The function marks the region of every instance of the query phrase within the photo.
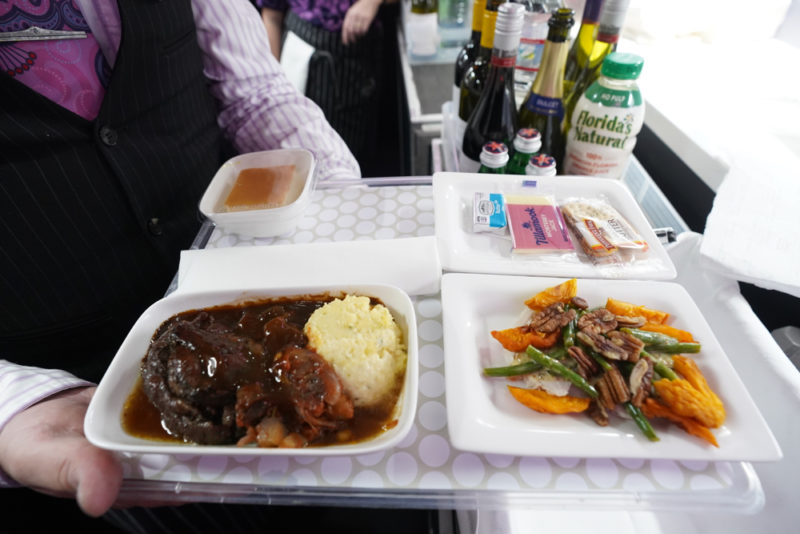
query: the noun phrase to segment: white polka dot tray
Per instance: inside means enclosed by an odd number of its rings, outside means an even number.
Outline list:
[[[412,296],[417,318],[419,375],[416,415],[409,433],[393,447],[369,453],[327,456],[283,455],[255,456],[204,455],[198,449],[183,449],[181,453],[119,453],[126,479],[121,493],[132,500],[157,498],[276,504],[320,503],[347,506],[398,506],[428,508],[523,507],[529,510],[596,507],[619,510],[714,510],[732,513],[751,513],[763,506],[764,494],[753,466],[746,462],[685,461],[612,458],[583,458],[559,454],[553,457],[483,453],[460,450],[451,443],[447,417],[441,295],[437,294]],[[296,230],[278,237],[254,238],[218,228],[211,231],[206,248],[220,248],[410,238],[434,235],[434,203],[432,186],[407,185],[375,187],[358,186],[313,191],[311,202]]]

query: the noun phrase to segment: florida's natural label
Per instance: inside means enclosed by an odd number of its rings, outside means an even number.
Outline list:
[[[644,106],[639,90],[629,91],[612,90],[596,83],[580,98],[572,116],[572,123],[568,135],[564,166],[566,174],[589,175],[618,178],[622,177],[630,154],[636,144],[636,136],[641,129],[644,117]]]

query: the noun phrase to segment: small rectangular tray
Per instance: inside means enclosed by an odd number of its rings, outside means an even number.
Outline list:
[[[461,272],[547,276],[566,276],[586,278],[606,278],[668,280],[676,277],[677,272],[669,256],[647,221],[643,212],[629,191],[621,182],[600,178],[560,176],[553,178],[536,177],[536,187],[523,187],[524,176],[475,174],[442,172],[434,175],[433,185],[436,234],[443,268],[448,271]],[[629,221],[649,245],[649,250],[640,257],[617,265],[595,265],[581,252],[559,255],[550,254],[522,257],[512,257],[510,237],[484,233],[475,233],[472,229],[472,205],[475,192],[524,192],[534,195],[554,195],[556,203],[570,197],[604,198],[624,217]]]

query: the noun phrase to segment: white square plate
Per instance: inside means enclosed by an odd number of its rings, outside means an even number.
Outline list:
[[[610,426],[600,427],[585,414],[555,415],[538,413],[515,401],[507,390],[505,379],[484,377],[483,368],[510,364],[512,355],[490,336],[490,331],[518,326],[527,314],[524,301],[545,288],[561,283],[564,279],[450,273],[443,276],[442,295],[446,384],[447,419],[451,441],[456,448],[476,452],[525,456],[627,458],[722,461],[775,461],[782,457],[780,447],[696,305],[682,286],[667,282],[604,280],[578,280],[577,294],[587,300],[590,306],[602,305],[610,297],[670,312],[673,326],[690,331],[702,345],[701,353],[691,355],[725,405],[727,417],[723,426],[713,431],[719,444],[716,448],[672,425],[659,420],[651,421],[661,441],[651,442],[644,437],[632,421],[612,415]]]
[[[398,443],[411,429],[416,411],[418,383],[418,345],[415,313],[412,302],[405,292],[392,286],[378,284],[313,286],[197,292],[183,294],[175,293],[155,303],[145,311],[132,328],[102,379],[90,404],[84,424],[85,435],[91,443],[105,449],[141,453],[243,456],[279,455],[305,455],[316,456],[361,454],[391,447]],[[370,440],[351,444],[289,449],[186,444],[182,443],[168,443],[135,437],[125,432],[121,422],[122,409],[140,374],[139,366],[153,334],[162,322],[179,312],[241,301],[287,296],[326,294],[337,296],[341,294],[355,294],[378,298],[391,312],[404,334],[407,344],[408,359],[404,385],[396,407],[397,426]]]
[[[552,178],[536,177],[537,187],[521,189],[522,181],[534,177],[457,173],[435,173],[433,180],[433,189],[435,212],[435,228],[443,268],[448,271],[482,273],[548,276],[570,276],[588,278],[610,278],[667,280],[675,278],[677,273],[671,260],[647,221],[641,209],[625,185],[618,181],[588,177],[560,176]],[[641,259],[612,268],[598,268],[581,254],[512,256],[510,237],[472,231],[472,207],[475,192],[507,193],[513,191],[529,194],[553,194],[557,201],[570,197],[597,198],[604,197],[628,220],[649,245],[649,250]]]

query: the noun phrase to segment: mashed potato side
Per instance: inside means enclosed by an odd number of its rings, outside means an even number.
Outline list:
[[[398,378],[405,372],[407,354],[402,333],[388,309],[382,305],[371,306],[369,297],[348,295],[343,299],[335,299],[315,311],[306,323],[304,330],[310,345],[334,367],[352,396],[355,406],[369,406],[378,404],[397,391]]]

